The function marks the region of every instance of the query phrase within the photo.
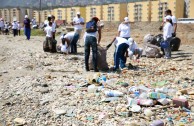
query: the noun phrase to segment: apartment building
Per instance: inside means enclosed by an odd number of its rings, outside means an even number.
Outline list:
[[[189,0],[188,3],[188,18],[194,18],[194,0]]]
[[[57,8],[53,10],[53,15],[55,16],[56,20],[66,20],[67,18],[67,8]]]
[[[21,21],[22,17],[21,16],[21,10],[17,8],[13,8],[9,10],[10,12],[10,21],[17,20],[17,21]]]
[[[128,14],[127,13],[127,4],[125,3],[121,3],[119,4],[112,4],[102,5],[103,20],[106,21],[122,21],[124,20],[124,16],[125,18]]]
[[[102,6],[100,5],[88,5],[90,6],[86,6],[86,20],[85,18],[86,22],[87,22],[91,20],[91,18],[96,16],[97,17],[100,19],[104,19],[103,18],[102,14],[103,16],[102,10]]]
[[[0,9],[0,19],[2,16],[2,9]]]
[[[72,22],[74,17],[75,17],[77,12],[80,12],[81,13],[81,17],[83,17],[85,21],[86,17],[86,7],[68,7],[70,8],[66,8],[66,13],[67,15],[66,20],[68,23]]]
[[[129,20],[132,22],[143,21],[150,21],[151,19],[151,1],[141,1],[143,2],[138,2],[128,3],[127,7]]]
[[[165,15],[165,10],[170,9],[172,11],[172,15],[176,16],[178,18],[183,18],[184,16],[184,0],[159,0],[157,1],[152,1],[151,4],[151,21],[162,21]]]

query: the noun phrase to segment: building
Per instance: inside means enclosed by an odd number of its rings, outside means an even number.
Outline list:
[[[189,0],[188,3],[188,18],[194,18],[194,0]]]
[[[10,16],[10,9],[4,9],[0,10],[2,11],[2,17],[4,20],[5,21],[6,21],[10,22],[11,21]]]
[[[67,15],[66,11],[67,13],[67,8],[57,8],[53,10],[53,15],[55,16],[56,20],[66,20],[67,19]]]
[[[103,19],[102,6],[100,5],[90,5],[86,7],[86,22],[90,21],[92,17],[96,17],[95,16],[99,18],[99,19]]]
[[[13,9],[9,9],[10,15],[10,21],[17,20],[17,21],[21,21],[21,17],[22,19],[21,14],[21,13],[20,9],[16,8],[11,8]]]
[[[184,16],[184,0],[159,0],[157,1],[152,1],[151,4],[151,21],[162,21],[165,15],[165,10],[170,9],[172,11],[172,15],[176,16],[176,18],[183,18]]]
[[[151,1],[144,1],[140,2],[136,2],[128,3],[127,8],[129,20],[132,22],[141,21],[150,21],[151,19]]]
[[[2,16],[2,9],[0,9],[0,19]]]
[[[81,13],[81,17],[83,17],[85,21],[86,17],[86,7],[72,7],[65,9],[67,10],[66,13],[67,15],[66,20],[68,23],[72,22],[74,17],[76,17],[76,13],[79,12]]]
[[[48,16],[53,14],[53,11],[49,10],[43,10],[41,11],[40,12],[40,21],[41,23],[48,19]],[[39,24],[39,20],[37,20],[38,22]]]
[[[128,14],[127,13],[127,4],[125,3],[121,3],[119,4],[112,4],[102,5],[102,10],[103,10],[102,12],[103,16],[103,20],[106,21],[122,21],[124,20],[124,16],[125,18]]]

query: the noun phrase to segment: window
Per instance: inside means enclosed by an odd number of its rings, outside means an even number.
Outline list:
[[[75,17],[75,9],[71,9],[71,19],[73,22],[73,18]]]
[[[62,20],[62,10],[57,10],[57,18],[58,20]]]
[[[114,7],[108,7],[108,21],[112,21],[115,20],[114,17]]]
[[[96,15],[96,8],[90,8],[90,18],[97,16]]]

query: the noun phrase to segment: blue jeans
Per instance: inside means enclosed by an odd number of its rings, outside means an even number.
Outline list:
[[[171,49],[170,42],[172,38],[171,37],[166,40],[169,44],[170,45],[166,48],[164,48],[165,57],[167,58],[171,58]]]
[[[70,44],[71,48],[71,53],[77,53],[77,43],[79,38],[79,34],[77,33],[75,33],[73,38]]]
[[[31,30],[30,28],[25,28],[25,32],[24,30],[26,36],[28,40],[30,40]]]
[[[120,64],[121,69],[122,68],[127,67],[125,65],[126,61],[125,52],[126,54],[128,47],[129,49],[129,45],[125,43],[123,43],[119,45],[116,50],[114,58],[114,70],[118,69]]]
[[[85,66],[88,71],[89,69],[89,59],[90,51],[90,47],[92,47],[92,51],[93,57],[92,58],[93,62],[93,66],[94,70],[97,70],[97,41],[96,37],[90,36],[86,36],[85,43]]]

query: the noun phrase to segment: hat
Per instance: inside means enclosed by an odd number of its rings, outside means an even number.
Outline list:
[[[130,42],[134,42],[134,39],[133,38],[129,38],[128,41]]]
[[[52,17],[52,15],[48,15],[48,17]]]
[[[80,15],[80,12],[77,12],[77,15]]]
[[[171,20],[172,19],[171,16],[170,17],[169,15],[165,17],[167,21],[168,20]]]
[[[125,17],[124,20],[125,22],[129,22],[129,18],[127,17]]]
[[[25,18],[28,18],[28,15],[25,15]]]

